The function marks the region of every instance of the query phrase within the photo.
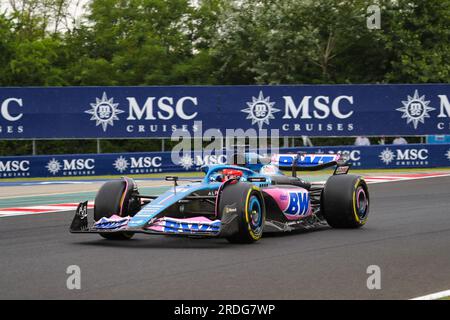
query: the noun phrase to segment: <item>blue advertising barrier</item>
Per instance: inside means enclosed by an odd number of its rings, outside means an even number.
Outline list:
[[[280,136],[330,136],[450,134],[450,84],[417,85],[296,85],[264,86],[188,86],[116,87],[57,87],[35,88],[0,88],[0,139],[112,138],[127,138],[170,137],[173,131],[179,129],[200,136],[208,129],[219,129],[224,136],[226,129],[278,129]]]
[[[424,168],[443,167],[450,166],[450,144],[410,144],[408,145],[384,145],[362,146],[346,146],[322,147],[300,148],[301,151],[305,151],[315,153],[341,153],[347,155],[350,163],[352,163],[353,168],[368,169]],[[299,148],[286,148],[281,151],[297,152]]]
[[[201,165],[210,164],[227,163],[226,155],[213,155],[205,156],[200,152],[184,156],[176,163],[171,162],[171,152],[149,152],[147,153],[93,154],[59,155],[47,156],[34,156],[0,157],[0,178],[41,177],[68,177],[106,175],[119,175],[142,174],[165,172],[196,171]],[[358,147],[354,146],[320,147],[302,148],[281,148],[280,153],[304,151],[310,153],[321,153],[325,154],[341,152],[348,155],[353,167],[365,169],[372,168],[416,168],[443,167],[450,166],[450,144],[413,144],[404,146],[387,145],[365,146]]]

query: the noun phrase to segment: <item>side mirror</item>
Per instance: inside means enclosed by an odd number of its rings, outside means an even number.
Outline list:
[[[174,183],[174,191],[176,194],[176,187],[178,186],[177,182],[179,178],[176,176],[166,176],[165,179],[167,181],[173,181]]]

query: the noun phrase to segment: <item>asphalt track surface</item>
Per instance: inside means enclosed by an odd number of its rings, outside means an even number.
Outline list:
[[[343,230],[329,229],[311,232],[301,232],[277,236],[267,236],[257,243],[250,245],[233,245],[222,239],[192,239],[139,235],[127,242],[117,242],[100,239],[97,235],[70,235],[67,228],[74,213],[69,212],[0,218],[0,299],[7,299],[264,299],[406,299],[450,289],[450,177],[437,178],[370,185],[371,209],[369,220],[365,227],[355,230]],[[77,264],[81,269],[81,290],[68,290],[66,286],[66,267]],[[368,265],[378,265],[381,269],[381,290],[368,290],[366,283],[368,277],[367,270]]]

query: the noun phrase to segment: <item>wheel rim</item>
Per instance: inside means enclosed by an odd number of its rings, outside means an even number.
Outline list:
[[[262,215],[262,207],[259,198],[256,196],[251,196],[249,203],[249,207],[250,219],[249,223],[252,230],[257,230],[261,227],[263,218]]]
[[[364,219],[366,217],[368,209],[369,201],[366,193],[363,187],[361,186],[360,185],[356,191],[356,198],[357,204],[356,202],[357,212],[360,219]]]

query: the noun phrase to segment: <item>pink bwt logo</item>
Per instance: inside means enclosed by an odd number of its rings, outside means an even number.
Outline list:
[[[308,211],[309,205],[309,193],[307,192],[289,192],[289,204],[287,208],[284,212],[289,215],[296,217],[305,215]]]
[[[289,220],[298,220],[303,218],[311,213],[310,206],[310,198],[309,193],[307,190],[300,188],[293,189],[265,189],[264,191],[270,194],[277,203],[279,207],[285,216]]]

